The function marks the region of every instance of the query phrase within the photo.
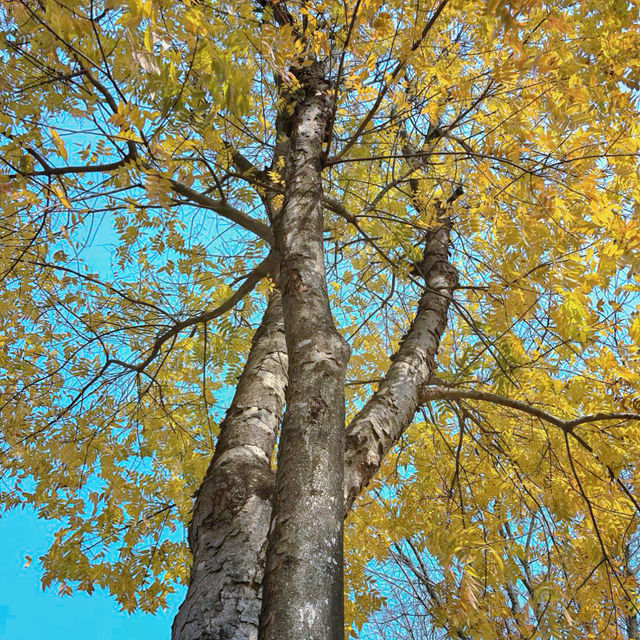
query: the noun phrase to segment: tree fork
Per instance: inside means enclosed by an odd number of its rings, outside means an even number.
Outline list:
[[[213,458],[196,497],[193,516],[189,529],[189,543],[193,557],[189,588],[173,624],[172,640],[253,640],[257,639],[266,542],[271,516],[271,504],[275,475],[270,465],[278,425],[282,415],[287,377],[287,357],[280,294],[274,289],[261,324],[254,336],[246,365],[240,377],[232,403],[220,428],[220,434]]]
[[[301,87],[292,120],[292,134],[287,158],[284,203],[274,222],[276,245],[281,255],[280,281],[282,294],[285,331],[289,356],[289,385],[287,393],[287,406],[280,437],[272,529],[269,539],[260,626],[260,640],[340,640],[343,636],[342,498],[344,445],[344,381],[349,348],[335,328],[330,310],[324,262],[321,167],[322,147],[331,108],[329,89],[320,64],[314,63],[297,72]]]

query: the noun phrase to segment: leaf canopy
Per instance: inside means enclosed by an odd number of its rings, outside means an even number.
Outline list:
[[[636,411],[640,403],[638,368],[640,343],[638,166],[640,54],[638,1],[423,2],[362,0],[288,2],[295,27],[278,19],[283,2],[16,0],[2,6],[0,101],[1,309],[2,503],[6,509],[30,504],[41,517],[62,522],[43,563],[43,584],[108,589],[124,608],[153,611],[185,576],[188,559],[181,529],[215,443],[219,423],[271,282],[252,275],[269,253],[269,214],[281,205],[284,177],[277,118],[295,104],[296,70],[312,57],[326,60],[335,106],[324,166],[326,255],[333,312],[353,351],[348,374],[348,412],[354,414],[383,375],[414,311],[421,287],[411,271],[440,210],[454,222],[453,257],[461,282],[438,358],[440,383],[462,389],[479,389],[535,406],[563,420],[600,412]],[[515,409],[470,399],[430,402],[348,522],[348,617],[354,633],[385,604],[382,584],[402,566],[424,571],[430,624],[458,637],[620,637],[618,621],[637,606],[637,581],[629,551],[637,537],[640,443],[637,421],[591,422],[572,434]],[[253,285],[228,308],[222,306],[248,281]]]

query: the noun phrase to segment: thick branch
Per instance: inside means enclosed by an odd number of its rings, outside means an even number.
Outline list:
[[[450,220],[446,218],[441,221],[440,227],[429,234],[426,242],[420,271],[425,280],[425,289],[419,301],[417,313],[408,332],[404,337],[389,369],[378,390],[351,422],[347,429],[346,436],[344,498],[344,514],[348,512],[355,499],[377,471],[387,453],[410,424],[420,403],[420,390],[432,376],[435,366],[435,360],[441,337],[447,323],[447,313],[453,291],[457,284],[457,272],[448,259],[449,240],[451,225]]]

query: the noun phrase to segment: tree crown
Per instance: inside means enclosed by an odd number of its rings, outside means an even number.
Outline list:
[[[639,424],[622,418],[571,423],[582,415],[635,413],[638,405],[638,149],[637,91],[640,74],[637,3],[390,1],[213,2],[16,0],[3,6],[0,130],[2,219],[2,432],[3,504],[8,508],[28,504],[62,525],[43,561],[43,584],[110,589],[125,609],[153,610],[185,575],[188,559],[180,531],[213,449],[218,423],[242,364],[275,267],[272,226],[283,204],[288,123],[300,97],[302,75],[319,63],[333,104],[323,157],[326,258],[332,311],[352,350],[347,377],[347,413],[354,415],[385,375],[424,289],[425,247],[444,223],[451,227],[451,256],[459,278],[433,384],[422,391],[428,404],[349,521],[348,615],[356,630],[384,602],[371,585],[371,561],[391,560],[424,573],[431,618],[454,634],[488,639],[505,633],[566,628],[616,636],[610,621],[637,600],[630,554],[637,526]],[[543,613],[527,617],[519,604],[526,597]]]

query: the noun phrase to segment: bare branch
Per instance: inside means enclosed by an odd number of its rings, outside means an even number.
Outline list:
[[[591,447],[574,433],[574,429],[583,424],[601,421],[614,420],[624,421],[629,420],[640,421],[640,414],[630,413],[599,413],[583,416],[570,420],[564,420],[527,403],[488,392],[439,386],[433,386],[427,385],[420,390],[420,401],[424,403],[435,400],[460,400],[465,399],[482,401],[515,409],[536,417],[557,427],[576,438],[586,448],[591,451]]]
[[[570,420],[564,420],[538,408],[524,402],[487,392],[442,386],[425,385],[420,390],[420,400],[422,404],[435,400],[460,400],[465,399],[482,401],[518,410],[538,418],[561,429],[567,436],[571,436],[586,450],[605,466],[610,477],[621,489],[640,514],[640,504],[629,488],[609,465],[600,460],[592,447],[579,435],[575,432],[575,428],[581,425],[596,422],[617,420],[618,421],[640,421],[640,414],[623,412],[619,413],[608,413],[602,412],[583,416]]]
[[[271,231],[267,225],[259,220],[253,218],[225,202],[221,200],[216,200],[189,187],[171,178],[170,183],[174,192],[186,198],[192,202],[204,208],[210,209],[233,222],[254,233],[270,244],[273,244],[273,236]]]
[[[408,56],[400,60],[393,70],[387,83],[381,88],[373,105],[356,130],[339,152],[333,157],[326,161],[327,165],[336,163],[340,161],[351,147],[358,139],[375,115],[390,87],[401,71],[406,67]],[[416,51],[425,39],[437,19],[448,2],[448,0],[441,0],[441,1],[425,25],[418,39],[414,42],[410,48],[409,53]]]
[[[247,275],[243,283],[226,301],[216,308],[191,317],[177,323],[156,338],[149,354],[144,360],[135,365],[116,359],[107,360],[109,364],[117,364],[124,368],[138,372],[143,372],[146,368],[158,355],[162,346],[169,340],[185,329],[192,326],[205,323],[218,317],[230,310],[251,291],[255,288],[258,283],[272,271],[278,260],[277,253],[271,253]]]

